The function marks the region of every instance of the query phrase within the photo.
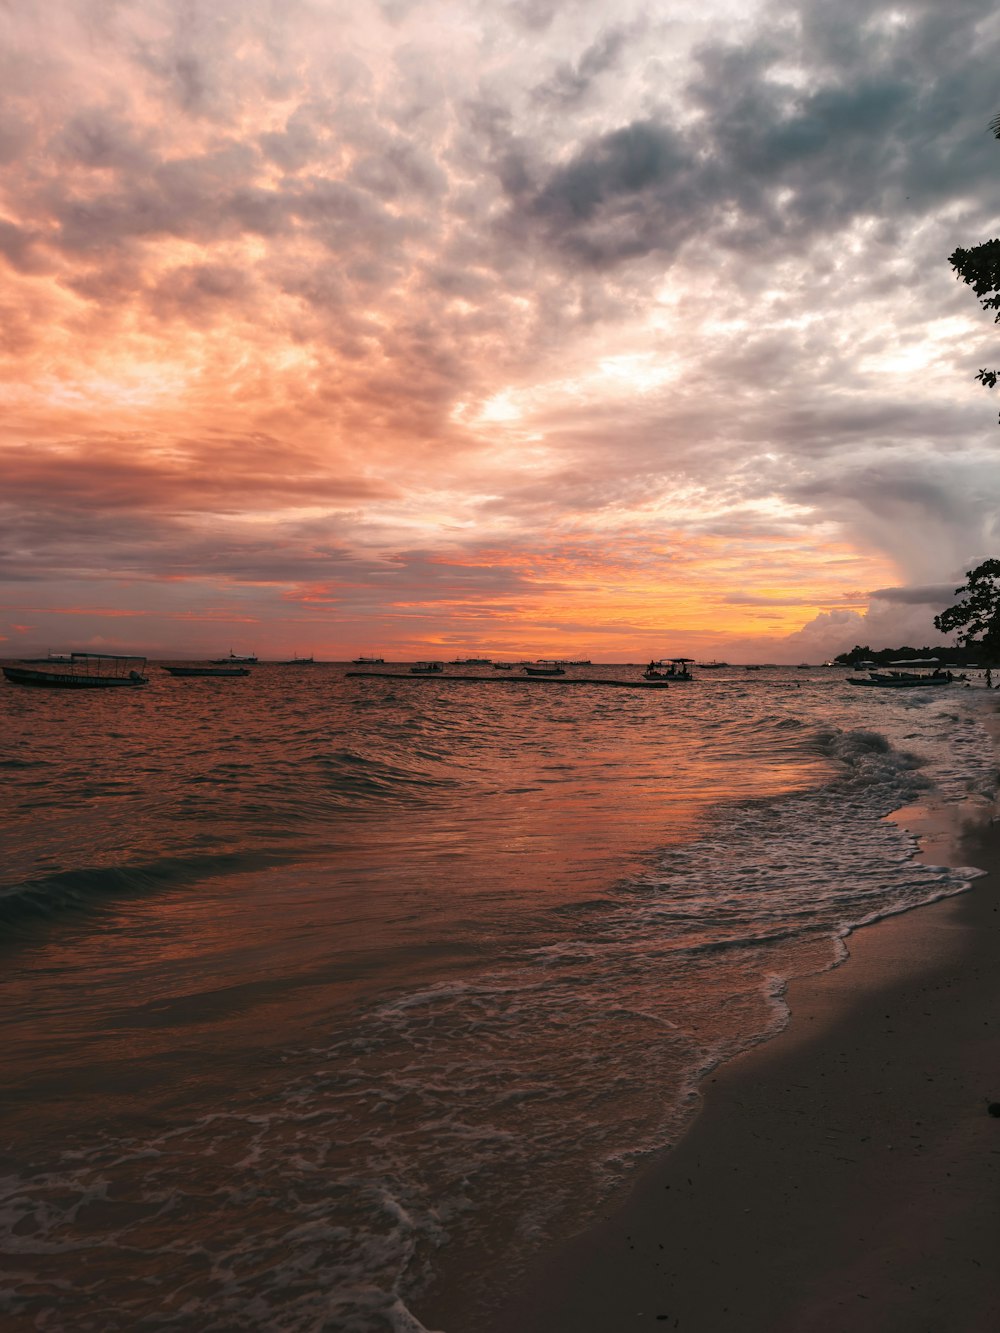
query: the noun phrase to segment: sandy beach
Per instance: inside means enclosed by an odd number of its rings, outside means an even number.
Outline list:
[[[625,1205],[539,1264],[521,1291],[491,1326],[491,1333],[622,1333],[649,1328],[780,1333],[850,1329],[857,1333],[987,1333],[1000,1326],[1000,1271],[995,1258],[1000,1228],[1000,1121],[987,1108],[1000,1099],[1000,823],[967,831],[961,845],[962,862],[988,871],[967,894],[871,925],[850,937],[850,958],[834,971],[794,983],[789,992],[792,1021],[781,1035],[718,1070],[705,1081],[703,1110],[680,1144],[648,1169]],[[462,1329],[461,1296],[422,1313],[433,1328]]]

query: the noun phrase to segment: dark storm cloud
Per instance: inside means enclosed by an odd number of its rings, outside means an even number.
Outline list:
[[[955,588],[949,584],[918,587],[895,587],[876,589],[867,594],[870,598],[885,602],[908,605],[924,605],[941,608],[948,605],[954,600]]]
[[[913,217],[934,206],[960,198],[970,182],[991,173],[990,147],[984,129],[997,92],[994,71],[978,50],[977,26],[993,12],[987,0],[967,0],[944,13],[935,4],[853,4],[831,24],[824,5],[797,5],[800,24],[789,22],[789,11],[740,46],[719,41],[701,47],[687,100],[703,114],[680,125],[665,112],[578,142],[570,161],[549,166],[519,156],[517,174],[505,169],[514,232],[535,233],[574,261],[600,268],[653,254],[669,261],[691,237],[710,234],[729,249],[758,257],[805,246],[858,220],[901,213]],[[905,24],[893,24],[892,14],[905,14]]]

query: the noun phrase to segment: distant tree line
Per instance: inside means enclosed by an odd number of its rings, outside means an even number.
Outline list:
[[[890,648],[874,649],[867,645],[857,645],[849,651],[837,655],[833,660],[838,665],[855,667],[861,662],[871,661],[882,667],[901,660],[936,658],[942,665],[975,666],[984,666],[996,663],[996,655],[988,656],[982,644],[971,643],[960,646],[946,645],[915,647],[907,645]]]

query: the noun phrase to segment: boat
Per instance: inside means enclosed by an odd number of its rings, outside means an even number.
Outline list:
[[[694,659],[682,657],[666,659],[652,660],[642,673],[646,681],[688,682],[694,679],[687,665]]]
[[[964,674],[956,676],[951,670],[942,670],[936,658],[926,659],[903,659],[889,663],[889,670],[874,669],[869,672],[867,677],[848,677],[848,683],[857,686],[880,688],[920,688],[944,686],[967,679]]]
[[[237,655],[231,649],[228,657],[220,659],[212,659],[212,665],[232,665],[236,664],[247,665],[253,665],[258,663],[258,659],[256,655]]]
[[[314,664],[314,657],[311,655],[307,657],[301,657],[295,656],[291,659],[282,661],[276,664],[293,666],[302,665],[310,665]]]
[[[492,665],[492,659],[477,657],[470,657],[468,658],[457,658],[452,660],[451,665],[477,666]]]
[[[557,676],[565,674],[565,669],[555,661],[540,660],[533,664],[525,664],[523,669],[526,674],[534,676]]]
[[[699,663],[700,669],[718,669],[730,666],[727,662],[715,660]]]
[[[943,673],[920,676],[911,673],[897,672],[871,672],[867,678],[859,678],[849,677],[847,683],[856,686],[888,688],[912,688],[942,686],[954,683],[957,678],[950,673]]]
[[[163,670],[176,677],[243,677],[251,674],[249,668],[244,666],[200,665],[202,666],[164,666]]]
[[[362,655],[355,659],[352,659],[352,664],[359,665],[366,664],[371,665],[380,664],[384,664],[384,658],[380,656],[366,656]]]
[[[76,652],[69,654],[68,661],[60,659],[55,661],[55,669],[47,670],[32,666],[3,666],[3,674],[9,682],[21,685],[54,688],[97,688],[142,686],[148,683],[148,677],[143,674],[146,666],[146,658],[129,655]]]
[[[412,665],[409,669],[412,674],[433,674],[443,672],[443,664],[440,662],[430,662],[422,661]]]
[[[513,663],[504,663],[494,662],[492,665],[494,671],[508,671],[513,669]]]

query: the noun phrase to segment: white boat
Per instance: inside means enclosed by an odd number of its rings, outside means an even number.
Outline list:
[[[526,674],[534,676],[556,676],[565,674],[565,669],[555,661],[547,660],[541,660],[532,664],[525,664],[523,669]]]
[[[258,657],[255,655],[237,655],[231,649],[228,657],[220,659],[212,659],[212,665],[253,665],[258,663]]]

